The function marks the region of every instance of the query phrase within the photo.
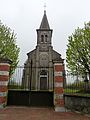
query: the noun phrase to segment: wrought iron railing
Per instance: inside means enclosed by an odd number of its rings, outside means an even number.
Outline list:
[[[64,94],[73,95],[83,96],[90,97],[90,83],[89,78],[87,75],[87,79],[86,81],[86,76],[82,75],[73,74],[69,73],[70,74],[66,74],[66,81],[64,87]]]
[[[8,89],[23,89],[22,84],[23,73],[24,67],[22,66],[18,66],[15,70],[13,74],[10,76],[8,85]]]

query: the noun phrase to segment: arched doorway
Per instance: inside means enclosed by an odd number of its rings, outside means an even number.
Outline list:
[[[40,90],[47,90],[48,88],[48,72],[46,70],[42,70],[40,73]]]

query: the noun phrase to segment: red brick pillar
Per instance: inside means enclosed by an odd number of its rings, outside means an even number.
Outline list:
[[[0,59],[0,108],[4,108],[6,106],[7,102],[7,97],[8,87],[7,89],[8,83],[9,75],[10,61],[7,59]]]
[[[64,104],[64,95],[63,97],[64,90],[63,86],[64,80],[63,71],[64,73],[64,67],[63,63],[61,63],[55,62],[54,65],[54,101],[55,111],[65,112],[63,111],[65,111]]]

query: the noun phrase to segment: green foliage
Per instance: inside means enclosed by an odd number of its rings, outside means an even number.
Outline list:
[[[67,67],[68,67],[70,71],[75,72],[80,74],[83,73],[88,72],[90,75],[90,22],[84,24],[84,28],[80,28],[78,27],[72,35],[68,37],[68,43],[67,47],[66,56]]]
[[[18,63],[18,58],[20,49],[19,48],[16,44],[16,34],[14,34],[14,31],[13,31],[8,27],[7,26],[2,24],[0,20],[0,58],[7,58],[11,60],[12,62],[11,66],[14,66],[12,70],[11,68],[10,74],[12,74],[14,70]]]

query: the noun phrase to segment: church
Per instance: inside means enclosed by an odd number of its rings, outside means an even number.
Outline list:
[[[24,66],[22,81],[23,88],[36,91],[53,91],[54,83],[54,61],[55,61],[59,62],[58,61],[62,63],[64,62],[64,59],[61,58],[61,54],[60,54],[56,51],[53,49],[52,42],[52,35],[53,31],[50,27],[47,17],[46,12],[46,10],[44,10],[44,14],[40,25],[39,29],[36,30],[37,34],[37,44],[34,50],[33,50],[28,53],[27,54],[28,58],[25,63]]]

